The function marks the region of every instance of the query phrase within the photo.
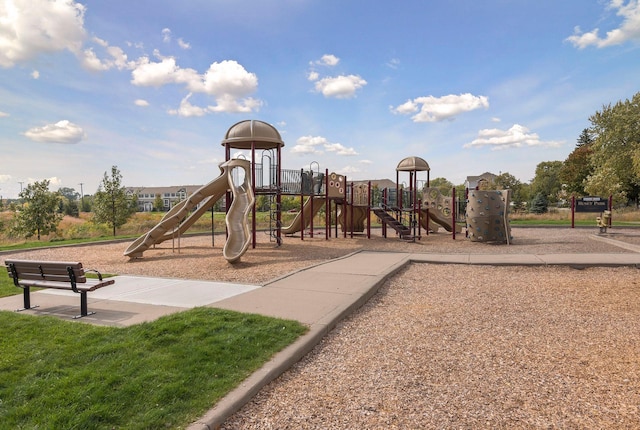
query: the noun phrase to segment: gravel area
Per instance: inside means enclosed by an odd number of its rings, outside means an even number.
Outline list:
[[[225,422],[223,429],[508,428],[640,428],[640,291],[637,268],[628,268],[508,267],[414,264],[387,282],[367,304],[336,327],[308,356],[266,387],[248,404]],[[166,243],[132,262],[121,254],[129,243],[84,246],[13,253],[12,258],[77,260],[104,272],[216,280],[260,284],[295,270],[362,249],[406,252],[495,254],[518,253],[629,253],[634,251],[594,237],[640,245],[640,230],[610,230],[606,235],[597,235],[597,229],[543,228],[514,228],[512,245],[472,243],[459,234],[455,241],[446,233],[431,234],[412,244],[393,238],[383,239],[377,231],[372,239],[285,238],[285,244],[278,249],[261,233],[257,247],[248,251],[238,265],[229,265],[222,256],[223,237],[218,238],[212,250],[210,236],[183,238],[179,252]]]
[[[640,425],[640,336],[639,327],[640,293],[636,268],[591,268],[580,271],[568,268],[518,268],[414,264],[385,285],[363,308],[335,328],[309,355],[264,389],[249,404],[225,422],[223,429],[522,429],[562,428],[581,429],[637,429]]]
[[[283,246],[277,247],[264,232],[258,232],[256,248],[249,248],[239,264],[231,265],[222,256],[224,236],[216,235],[213,248],[211,235],[184,237],[174,242],[168,241],[146,251],[141,259],[132,260],[122,254],[130,242],[43,249],[10,253],[13,258],[80,261],[87,267],[97,269],[104,273],[225,281],[260,285],[285,274],[360,250],[378,250],[391,252],[505,254],[523,253],[538,254],[561,253],[627,253],[634,252],[599,240],[594,240],[595,236],[610,237],[621,232],[597,236],[597,228],[587,229],[555,228],[513,228],[512,232],[513,240],[511,245],[471,242],[462,234],[457,234],[455,240],[445,231],[425,235],[414,243],[403,242],[391,235],[386,239],[380,236],[380,230],[374,230],[369,240],[363,235],[325,240],[324,235],[311,238],[285,237]],[[624,237],[630,240],[634,237],[632,230],[624,230]],[[636,233],[640,244],[640,229]]]

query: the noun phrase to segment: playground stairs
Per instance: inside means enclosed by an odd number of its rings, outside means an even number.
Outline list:
[[[403,224],[397,220],[390,214],[382,208],[372,208],[373,213],[380,219],[382,223],[383,223],[397,232],[402,240],[413,240],[414,238],[411,233],[411,229]]]

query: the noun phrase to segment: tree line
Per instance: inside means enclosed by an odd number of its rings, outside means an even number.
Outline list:
[[[91,221],[97,224],[107,224],[115,237],[116,230],[127,222],[131,215],[137,211],[137,196],[127,196],[126,189],[122,184],[122,175],[117,167],[113,165],[110,176],[105,172],[97,191],[90,199],[80,195],[72,188],[61,188],[55,192],[49,190],[50,181],[46,179],[29,184],[19,193],[20,201],[8,204],[8,209],[14,213],[9,226],[0,225],[0,229],[7,228],[12,236],[30,238],[34,236],[40,241],[41,236],[55,232],[64,215],[79,217],[80,208],[84,212],[91,210],[92,214]],[[78,199],[82,207],[78,207]]]

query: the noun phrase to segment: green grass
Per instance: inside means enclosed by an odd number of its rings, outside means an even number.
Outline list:
[[[22,289],[15,287],[12,279],[6,273],[6,269],[4,266],[0,266],[3,273],[0,273],[0,297],[10,296],[17,294],[22,293]]]
[[[103,429],[184,428],[276,353],[291,343],[307,330],[297,322],[208,308],[197,308],[164,317],[156,321],[125,328],[100,327],[59,320],[51,317],[39,317],[0,311],[0,352],[0,429],[28,428]]]
[[[555,219],[511,219],[510,222],[511,226],[562,226],[571,227],[571,220]],[[575,220],[574,223],[575,226],[588,226],[592,227],[597,228],[595,218],[595,216],[593,220]]]
[[[55,246],[71,245],[76,244],[91,243],[114,240],[121,239],[133,239],[138,236],[129,235],[128,236],[104,237],[97,237],[77,239],[63,239],[51,241],[31,241],[19,243],[0,245],[0,251],[19,250],[24,250]]]

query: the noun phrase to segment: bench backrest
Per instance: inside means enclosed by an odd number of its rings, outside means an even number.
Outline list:
[[[5,265],[10,277],[14,277],[11,268],[13,266],[19,279],[30,280],[41,280],[65,282],[71,282],[69,268],[71,268],[75,276],[75,283],[86,283],[87,281],[82,263],[78,262],[42,261],[16,260],[5,260]]]

